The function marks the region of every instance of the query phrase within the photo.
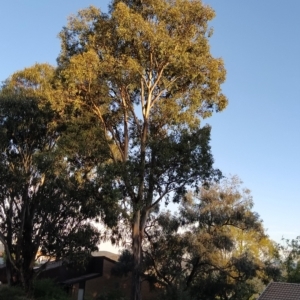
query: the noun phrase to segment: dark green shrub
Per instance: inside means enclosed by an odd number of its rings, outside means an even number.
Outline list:
[[[36,280],[34,283],[33,292],[33,296],[35,300],[68,300],[70,299],[66,292],[56,283],[53,280],[49,279],[43,279],[39,280]]]
[[[25,293],[21,288],[17,287],[0,286],[0,299],[3,300],[25,300],[29,299],[25,296]]]
[[[97,297],[97,300],[125,300],[129,299],[127,298],[123,295],[121,291],[117,290],[116,291],[112,291],[105,294],[101,295]]]

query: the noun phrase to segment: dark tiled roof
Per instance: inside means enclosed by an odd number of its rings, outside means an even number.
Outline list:
[[[259,300],[300,300],[300,284],[291,283],[273,282],[269,284],[265,290],[258,299]]]

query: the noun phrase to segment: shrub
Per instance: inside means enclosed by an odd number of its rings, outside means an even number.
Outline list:
[[[68,300],[70,299],[66,292],[56,283],[53,280],[49,279],[43,279],[39,280],[34,281],[33,294],[35,300]]]
[[[127,298],[123,295],[121,291],[115,290],[117,291],[112,291],[105,294],[101,295],[97,297],[97,300],[127,300]]]
[[[25,294],[25,293],[20,287],[16,287],[0,286],[0,295],[1,300],[26,300],[28,299]]]

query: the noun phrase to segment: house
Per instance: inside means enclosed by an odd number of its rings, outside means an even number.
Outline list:
[[[76,278],[72,283],[72,295],[74,300],[79,299],[79,295],[83,292],[79,290],[84,287],[84,295],[89,299],[96,299],[99,295],[118,290],[125,296],[130,300],[131,290],[131,284],[132,280],[130,274],[126,277],[127,276],[120,277],[112,275],[112,270],[118,260],[119,255],[104,251],[92,253],[94,261],[96,259],[103,261],[101,263],[101,276],[96,276],[92,278],[87,279],[84,284],[79,282],[75,282]],[[142,281],[141,289],[143,300],[147,300],[156,299],[155,295],[158,291],[153,289],[147,281]],[[70,282],[64,282],[64,284],[69,283]]]
[[[292,283],[277,282],[273,282],[268,285],[264,291],[257,300],[300,300],[300,284]]]
[[[44,270],[40,273],[39,278],[50,278],[55,280],[71,295],[73,300],[83,300],[84,296],[90,299],[96,299],[99,295],[109,293],[109,292],[118,290],[121,294],[129,298],[131,293],[131,275],[120,277],[112,275],[112,270],[118,259],[119,255],[105,251],[101,251],[92,254],[92,255],[84,268],[79,269],[73,267],[62,261],[52,261],[47,264]],[[141,288],[143,297],[143,300],[148,300],[155,299],[157,291],[152,289],[147,281],[144,281]],[[5,265],[0,270],[0,280],[6,281]],[[36,272],[40,269],[36,268]]]

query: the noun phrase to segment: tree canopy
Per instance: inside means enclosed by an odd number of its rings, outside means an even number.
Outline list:
[[[101,217],[109,223],[114,221],[105,210],[107,201],[103,193],[99,193],[100,179],[96,171],[98,165],[106,160],[107,156],[98,154],[91,169],[83,158],[84,153],[91,150],[86,142],[84,152],[79,143],[85,137],[83,129],[79,130],[80,136],[76,143],[77,147],[72,146],[72,153],[67,151],[71,147],[69,141],[76,125],[69,126],[64,120],[63,115],[57,106],[57,92],[51,85],[55,69],[48,65],[42,64],[15,73],[5,82],[0,91],[0,147],[1,151],[0,170],[0,240],[4,243],[7,260],[8,282],[12,273],[16,274],[25,289],[30,290],[33,276],[33,268],[38,254],[51,258],[70,258],[79,254],[87,254],[96,249],[99,242],[100,234],[88,221]],[[109,202],[110,209],[114,204]],[[96,127],[93,123],[94,133]]]

